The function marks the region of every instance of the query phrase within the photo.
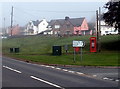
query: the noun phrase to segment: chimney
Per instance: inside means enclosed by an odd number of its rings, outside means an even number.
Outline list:
[[[66,15],[65,20],[68,20],[70,18],[67,16]]]

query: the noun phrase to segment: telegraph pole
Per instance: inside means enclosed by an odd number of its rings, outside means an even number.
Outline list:
[[[96,14],[96,24],[97,36],[97,52],[100,52],[101,50],[100,38],[101,28],[101,17],[102,19],[101,14],[101,8],[99,6],[99,14],[97,9]]]
[[[98,21],[98,9],[96,12],[96,24],[97,36],[97,53],[99,50],[99,34]]]
[[[5,23],[5,16],[4,19],[4,31],[3,29],[4,36],[6,34]]]
[[[99,34],[98,32],[99,38],[99,40],[98,45],[99,43],[98,50],[100,53],[101,49],[101,45],[100,41],[101,29],[101,18],[102,20],[101,12],[101,8],[99,6],[99,32],[98,30]]]
[[[13,7],[12,5],[11,17],[11,36],[12,36],[13,24]]]

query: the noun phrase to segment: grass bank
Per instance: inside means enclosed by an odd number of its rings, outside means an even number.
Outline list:
[[[17,55],[14,54],[8,56],[21,59],[28,61],[37,62],[45,64],[56,64],[69,65],[73,65],[88,66],[120,66],[120,64],[118,64],[118,55],[120,55],[120,53],[85,53],[84,55],[83,53],[82,59],[81,61],[81,57],[78,53],[76,56],[75,61],[74,63],[74,58],[73,54],[64,54],[60,56],[44,55],[26,55],[16,54]]]
[[[16,38],[12,38],[4,39],[2,44],[3,44],[2,48],[3,52],[4,55],[12,57],[26,60],[36,62],[48,64],[58,64],[69,65],[73,65],[96,66],[120,66],[118,63],[118,55],[120,55],[119,50],[117,50],[120,44],[119,42],[118,35],[111,35],[109,36],[105,36],[101,37],[100,42],[101,40],[101,52],[99,53],[90,53],[89,50],[89,38],[92,36],[78,36],[66,37],[62,37],[44,36],[31,36]],[[81,62],[80,58],[80,54],[77,54],[76,57],[76,61],[74,64],[73,59],[73,52],[72,41],[74,40],[81,40],[85,41],[86,45],[83,49],[83,59]],[[58,45],[62,46],[62,55],[60,56],[53,56],[52,53],[52,46],[54,45]],[[16,54],[17,53],[10,53],[8,49],[14,47],[18,47],[20,48],[20,52]],[[66,54],[64,49],[64,45],[68,45],[68,54]]]

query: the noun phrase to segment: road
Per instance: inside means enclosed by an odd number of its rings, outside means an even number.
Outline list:
[[[16,60],[10,58],[4,57],[2,59],[3,64],[2,65],[3,69],[2,70],[2,79],[3,77],[2,85],[3,89],[8,89],[9,86],[10,87],[22,87],[24,89],[23,87],[35,87],[33,89],[39,88],[42,87],[42,88],[44,87],[62,89],[66,89],[71,88],[73,89],[82,87],[87,88],[88,86],[88,88],[92,87],[92,89],[96,87],[105,88],[105,87],[109,87],[109,89],[116,89],[113,87],[118,87],[118,82],[111,81],[107,81],[99,78],[97,78],[93,76],[87,75],[80,72],[77,72],[64,69],[52,66],[42,65],[33,64]],[[3,88],[6,87],[8,87],[7,88]],[[15,88],[10,88],[13,89]]]
[[[120,67],[102,67],[98,66],[100,67],[90,66],[58,66],[59,68],[73,71],[81,72],[87,75],[90,75],[101,79],[105,79],[106,80],[119,82],[120,80],[120,76],[118,76],[119,70],[120,72]]]

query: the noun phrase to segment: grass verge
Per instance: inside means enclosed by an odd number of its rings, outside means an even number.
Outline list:
[[[12,57],[17,58],[28,61],[41,63],[44,64],[55,64],[68,65],[72,65],[87,66],[120,66],[120,64],[118,62],[118,55],[120,55],[120,53],[115,52],[113,53],[84,53],[82,57],[82,61],[81,58],[80,54],[76,54],[75,58],[76,56],[75,62],[73,61],[74,57],[73,54],[64,54],[60,56],[46,55],[29,55],[13,54],[8,56]]]
[[[89,38],[92,36],[79,36],[65,37],[61,37],[45,36],[41,36],[37,35],[39,36],[29,36],[18,38],[13,38],[3,39],[2,44],[2,53],[6,56],[17,58],[34,62],[42,63],[47,64],[54,64],[71,65],[89,66],[120,66],[119,62],[118,61],[118,55],[120,55],[120,53],[117,52],[119,47],[120,43],[119,35],[114,35],[104,36],[100,37],[101,47],[101,52],[99,53],[90,53],[89,50],[90,43]],[[76,61],[74,64],[73,59],[73,52],[72,41],[75,40],[81,40],[85,41],[86,44],[84,48],[83,49],[83,59],[81,62],[80,58],[80,54],[77,54],[76,57]],[[52,47],[53,45],[57,45],[62,46],[62,51],[63,55],[59,56],[53,56],[51,55],[52,51]],[[20,53],[16,54],[14,53],[10,53],[9,50],[11,48],[16,48],[14,47],[19,47],[20,49]],[[69,54],[65,54],[65,52],[64,45],[68,45],[68,50]]]

